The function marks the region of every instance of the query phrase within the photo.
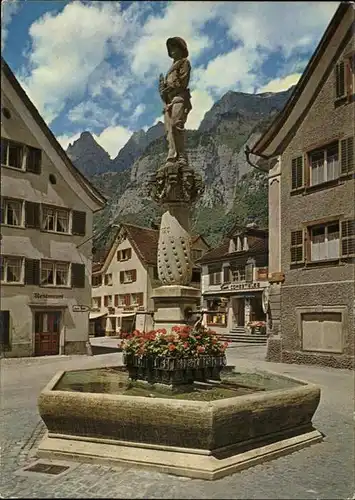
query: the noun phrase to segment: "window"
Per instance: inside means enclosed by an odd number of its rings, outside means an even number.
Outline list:
[[[310,185],[314,185],[333,180],[339,177],[340,171],[338,145],[338,141],[322,149],[309,153],[310,177]]]
[[[355,54],[353,53],[344,58],[344,60],[339,62],[335,68],[335,99],[341,99],[347,97],[351,97],[354,93],[355,67]]]
[[[299,231],[295,231],[291,232],[291,263],[298,263],[303,262],[303,231],[301,230],[297,230]]]
[[[126,248],[128,249],[119,250],[117,253],[117,260],[120,261],[125,261],[130,259],[131,257],[132,252],[131,248]]]
[[[23,169],[24,146],[20,144],[1,138],[1,165],[19,169]]]
[[[191,252],[191,257],[193,261],[195,261],[201,257],[203,252],[201,249],[192,249]]]
[[[93,297],[92,300],[92,308],[95,309],[100,309],[101,307],[101,297]]]
[[[241,281],[245,281],[245,266],[232,266],[232,273],[233,281],[236,282]]]
[[[209,285],[220,285],[221,283],[221,266],[215,267],[217,266],[210,266],[208,267],[209,279]]]
[[[24,277],[23,266],[24,258],[20,257],[1,256],[0,260],[1,262],[1,269],[0,273],[1,275],[1,283],[24,283]]]
[[[143,304],[143,293],[136,293],[131,295],[131,304],[135,306],[142,306]]]
[[[310,228],[311,253],[310,258],[311,261],[315,261],[339,258],[339,222],[333,222],[329,224],[316,226]]]
[[[347,220],[341,222],[341,255],[345,257],[351,256],[355,256],[355,220]]]
[[[192,271],[191,282],[194,283],[200,283],[201,279],[201,270],[199,269],[193,269]]]
[[[304,157],[300,156],[299,157],[292,159],[291,169],[292,181],[292,189],[297,189],[303,186],[303,158]]]
[[[136,281],[136,270],[129,270],[125,271],[121,271],[120,274],[120,282],[123,283],[130,283]]]
[[[104,279],[104,281],[105,285],[112,286],[112,273],[108,273],[110,274],[105,274]]]
[[[131,302],[130,300],[131,298],[130,294],[122,294],[118,295],[118,306],[121,307],[125,307],[130,306]]]
[[[23,202],[19,200],[15,200],[4,198],[3,197],[1,205],[1,224],[15,226],[23,226],[23,218],[22,214]]]
[[[92,278],[92,287],[97,287],[102,285],[102,275],[93,275]]]
[[[112,295],[105,295],[104,298],[104,306],[107,307],[112,307]]]
[[[41,260],[40,286],[50,286],[65,287],[69,286],[69,263]]]
[[[42,206],[42,230],[63,233],[69,233],[69,211],[64,209],[60,209]]]

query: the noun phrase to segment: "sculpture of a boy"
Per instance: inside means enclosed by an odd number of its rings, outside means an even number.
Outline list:
[[[186,122],[188,114],[192,110],[190,92],[188,86],[190,78],[191,66],[188,58],[188,50],[186,42],[181,37],[174,37],[168,39],[166,43],[169,55],[174,61],[165,78],[162,74],[160,75],[159,86],[159,92],[164,104],[164,120],[169,148],[167,160],[167,164],[182,159],[186,161],[184,142],[184,126]]]

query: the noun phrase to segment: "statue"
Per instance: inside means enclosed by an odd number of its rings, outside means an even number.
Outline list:
[[[168,163],[180,160],[187,162],[185,153],[184,134],[184,126],[186,122],[188,114],[192,110],[190,92],[188,86],[190,78],[191,66],[188,58],[188,50],[186,42],[181,37],[174,37],[168,39],[166,43],[169,55],[174,61],[165,78],[162,74],[160,75],[159,86],[159,92],[164,104],[164,119],[165,127],[169,148],[166,162]]]

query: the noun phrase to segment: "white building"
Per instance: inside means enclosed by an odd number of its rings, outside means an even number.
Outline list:
[[[92,228],[93,212],[100,210],[105,204],[105,199],[83,176],[72,164],[5,62],[2,59],[1,78],[1,244],[1,283],[0,348],[4,356],[15,357],[39,355],[72,354],[86,353],[89,327],[88,321],[89,311],[81,312],[79,306],[91,306]]]
[[[154,304],[151,298],[153,288],[162,285],[158,279],[157,266],[157,253],[159,233],[157,230],[141,227],[129,224],[122,224],[103,262],[93,267],[92,284],[92,310],[90,314],[90,333],[97,336],[102,335],[116,335],[122,332],[128,332],[135,328],[144,331],[151,329],[153,325]],[[195,260],[200,257],[208,250],[209,246],[202,237],[198,236],[192,239],[192,256]],[[195,267],[193,273],[192,286],[200,288],[200,267]]]
[[[244,228],[235,227],[220,245],[206,253],[198,262],[202,267],[202,306],[205,313],[204,318],[204,324],[212,328],[219,334],[227,334],[231,331],[249,333],[254,322],[266,322],[266,316],[262,308],[262,292],[268,285],[268,235],[267,231],[254,227],[252,224]]]

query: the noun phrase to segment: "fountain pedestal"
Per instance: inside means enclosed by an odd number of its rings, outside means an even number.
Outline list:
[[[189,286],[192,275],[191,242],[189,217],[191,205],[195,202],[202,192],[202,181],[200,176],[188,166],[187,159],[167,163],[152,176],[149,182],[149,192],[154,201],[161,205],[165,211],[162,216],[159,236],[157,262],[159,279],[164,286],[154,289],[152,296],[155,310],[154,321],[154,328],[164,328],[168,330],[177,325],[183,325],[187,323],[188,315],[195,312],[200,303],[201,293],[199,289]]]

